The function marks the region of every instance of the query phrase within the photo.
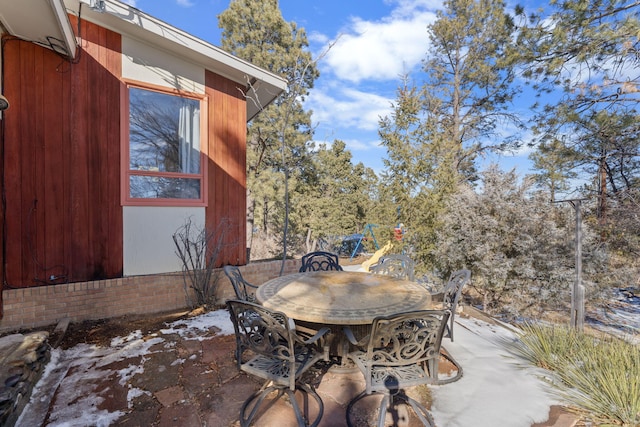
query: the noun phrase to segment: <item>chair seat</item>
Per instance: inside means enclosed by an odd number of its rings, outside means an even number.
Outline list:
[[[241,365],[241,370],[247,373],[273,382],[282,386],[287,386],[291,383],[291,378],[290,364],[284,360],[261,355],[257,355]],[[309,354],[296,355],[295,369],[297,373],[304,372],[324,357],[322,354]]]
[[[422,364],[414,364],[403,366],[373,366],[370,373],[371,377],[371,391],[376,392],[401,389],[420,385],[431,382],[429,373],[425,371]],[[349,356],[363,374],[366,374],[367,353],[362,351],[350,352]]]

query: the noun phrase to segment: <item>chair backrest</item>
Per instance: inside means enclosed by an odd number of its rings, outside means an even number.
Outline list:
[[[381,257],[378,263],[370,267],[369,271],[375,274],[382,274],[412,281],[414,280],[414,273],[415,263],[408,256],[400,254],[389,254]]]
[[[228,265],[223,267],[223,271],[229,279],[234,289],[237,299],[248,301],[254,301],[252,294],[248,292],[247,287],[257,288],[256,286],[249,283],[244,279],[239,268],[235,266]]]
[[[398,388],[419,383],[437,382],[437,373],[441,344],[445,328],[450,314],[448,310],[422,310],[375,318],[374,319],[366,350],[367,372],[365,376],[368,390],[371,386],[371,371],[377,367],[395,367],[400,368],[411,365],[418,365],[426,367],[429,375],[418,378],[399,378]]]
[[[285,374],[281,377],[288,379],[290,389],[295,390],[296,354],[294,347],[296,342],[295,333],[295,324],[283,313],[271,310],[251,302],[240,300],[228,300],[227,305],[235,331],[237,348],[236,355],[239,368],[242,363],[242,355],[247,349],[255,354],[265,356],[266,358],[280,360],[281,368]],[[271,379],[277,382],[277,377]]]
[[[319,271],[343,271],[342,267],[339,264],[339,260],[337,255],[329,252],[317,251],[306,254],[302,258],[302,265],[298,272]]]
[[[445,326],[450,314],[448,310],[422,310],[374,318],[371,331],[367,345],[367,359],[373,361],[373,365],[386,366],[402,366],[420,363],[439,356],[442,338]]]
[[[470,271],[465,269],[455,271],[451,274],[443,291],[443,303],[445,308],[455,312],[455,310],[461,295],[462,289],[466,283],[470,280]]]

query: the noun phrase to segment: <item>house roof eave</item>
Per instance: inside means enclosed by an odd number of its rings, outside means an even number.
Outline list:
[[[113,0],[105,0],[101,9],[87,7],[90,0],[64,0],[67,10],[71,13],[80,13],[80,3],[83,3],[82,18],[149,44],[200,65],[207,69],[243,85],[247,99],[247,121],[251,120],[264,108],[276,99],[287,88],[287,81],[283,78],[235,56],[209,43],[124,3]]]
[[[63,0],[0,0],[0,23],[6,32],[13,36],[39,45],[52,50],[63,56],[74,59],[77,51],[75,35],[67,14]]]

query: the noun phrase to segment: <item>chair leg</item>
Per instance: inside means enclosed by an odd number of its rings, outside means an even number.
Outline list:
[[[378,427],[385,427],[386,414],[391,403],[392,406],[393,399],[389,397],[389,395],[385,393],[380,405],[378,420]]]
[[[285,392],[283,388],[271,385],[268,381],[261,389],[251,395],[243,404],[240,410],[240,423],[241,427],[249,427],[257,414],[265,398],[272,392],[277,390],[277,396],[273,399],[264,407],[264,411],[268,410]],[[248,416],[246,416],[247,410],[250,410]]]
[[[432,416],[427,409],[423,407],[420,403],[402,393],[403,394],[396,397],[403,401],[411,407],[416,415],[420,420],[424,426],[431,427],[435,427],[435,423]]]
[[[452,343],[454,340],[453,336],[454,320],[454,315],[452,312],[449,322],[450,322],[449,331],[449,337]]]
[[[303,384],[296,384],[296,390],[301,392],[303,400],[303,410],[301,413],[299,405],[296,399],[295,392],[289,389],[286,390],[295,413],[298,424],[300,426],[316,427],[320,422],[322,418],[324,410],[323,401],[313,388]],[[318,406],[318,414],[312,423],[309,416],[309,396],[313,397]]]
[[[305,385],[297,384],[295,391],[279,386],[275,386],[268,381],[262,388],[250,396],[244,403],[240,411],[240,423],[241,427],[249,427],[259,413],[264,413],[272,406],[286,393],[288,396],[296,417],[297,422],[300,427],[317,427],[321,420],[323,415],[324,409],[323,401],[314,389]],[[318,405],[318,414],[312,423],[309,418],[309,396],[312,396]],[[276,390],[278,394],[263,407],[263,402],[268,395]],[[296,397],[296,390],[302,394],[303,404],[302,412]]]
[[[402,402],[411,407],[417,417],[425,427],[435,427],[435,423],[431,415],[428,410],[415,400],[407,396],[404,391],[398,391],[393,394],[383,393],[383,398],[379,406],[378,427],[384,427],[389,406],[392,408],[397,408],[399,402]],[[351,414],[354,404],[366,396],[370,396],[373,394],[366,394],[365,390],[349,402],[346,412],[347,427],[354,427],[351,418]]]
[[[445,359],[455,367],[457,371],[453,377],[442,380],[438,379],[437,374],[437,370],[435,379],[434,384],[441,385],[447,384],[459,380],[463,375],[463,368],[443,346],[441,348],[440,356]]]
[[[346,418],[347,426],[349,427],[353,427],[353,423],[351,422],[351,418],[350,416],[352,408],[357,401],[358,401],[367,395],[365,390],[351,400],[348,405],[346,411]]]

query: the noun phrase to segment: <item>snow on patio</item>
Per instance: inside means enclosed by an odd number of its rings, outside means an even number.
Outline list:
[[[463,367],[464,374],[461,379],[453,383],[432,387],[433,404],[431,410],[437,425],[450,427],[489,426],[530,427],[533,423],[547,421],[550,406],[559,403],[549,392],[549,386],[541,379],[542,371],[532,367],[524,366],[507,351],[505,343],[516,338],[515,334],[503,326],[489,324],[478,319],[456,316],[455,342],[443,339],[443,345]]]

